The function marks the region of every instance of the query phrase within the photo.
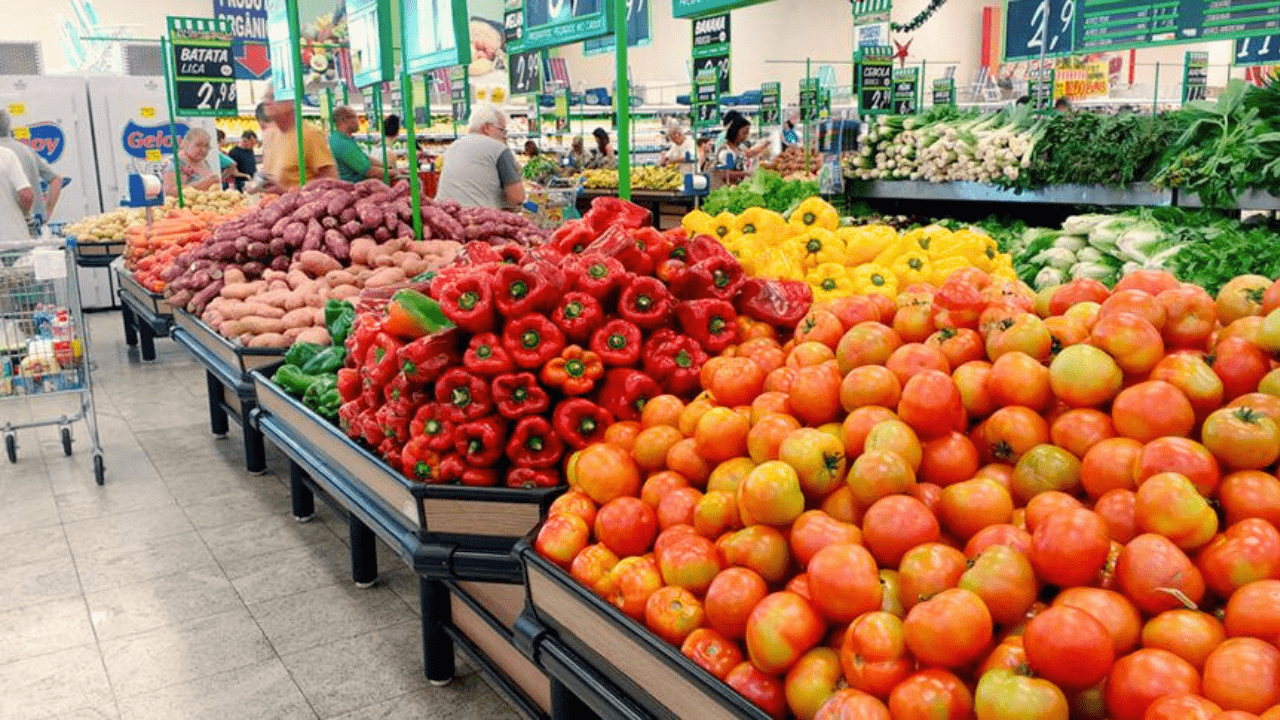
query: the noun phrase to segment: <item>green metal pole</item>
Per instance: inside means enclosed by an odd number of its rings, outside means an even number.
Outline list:
[[[923,98],[924,92],[923,88],[926,82],[927,60],[922,59],[920,76],[917,83],[916,103],[917,115],[923,111]]]
[[[328,129],[332,129],[332,116],[334,109],[334,94],[331,88],[327,88],[325,91],[327,108],[328,114],[327,118],[329,125]]]
[[[408,74],[402,72],[400,78],[403,101],[402,105],[406,110],[403,121],[406,131],[407,155],[409,164],[412,218],[413,229],[415,238],[422,238],[421,199],[420,201],[421,182],[418,171],[416,144],[416,128],[414,115],[413,94],[412,82]],[[404,61],[404,67],[408,66],[407,52]]]
[[[805,133],[804,168],[807,173],[810,166],[809,158],[810,154],[810,120],[802,117],[805,124]],[[807,90],[811,82],[811,59],[806,57],[806,74],[805,87]],[[803,115],[804,111],[803,104],[803,94],[802,92],[800,113]]]
[[[299,186],[306,185],[306,160],[302,124],[303,69],[301,56],[299,12],[297,2],[286,2],[287,19],[291,41],[291,50],[293,65],[294,94],[293,99],[295,118],[295,133],[297,144],[297,153],[299,173]]]
[[[167,38],[161,38],[162,61],[169,120],[170,136],[173,152],[173,160],[179,209],[185,207],[182,185],[179,152],[179,143],[176,132],[174,92],[170,67],[170,52]]]
[[[628,67],[627,11],[628,7],[627,0],[614,0],[614,23],[616,66],[617,75],[615,96],[616,110],[618,121],[618,142],[619,197],[628,201],[631,196],[630,168],[631,164],[630,150],[631,146],[630,129],[630,91]]]
[[[1155,66],[1154,86],[1153,97],[1153,115],[1158,112],[1159,87],[1160,65],[1158,61]]]
[[[384,121],[382,105],[382,83],[379,82],[373,85],[373,92],[374,110],[381,139],[382,157],[384,169],[384,183],[390,185],[390,179],[389,160],[385,130],[382,125]]]

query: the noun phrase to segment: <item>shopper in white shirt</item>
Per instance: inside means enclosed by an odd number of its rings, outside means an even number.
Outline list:
[[[36,235],[43,224],[49,222],[55,210],[64,180],[47,162],[30,148],[13,137],[11,118],[6,110],[0,108],[0,146],[10,149],[17,156],[34,195],[33,205],[27,214],[27,223],[31,234]],[[48,188],[41,192],[42,183]]]
[[[692,166],[697,160],[697,151],[693,139],[685,134],[684,130],[677,120],[672,119],[668,122],[665,134],[670,144],[669,148],[661,157],[659,165],[664,166],[671,164],[681,165],[686,163]]]
[[[18,156],[11,149],[0,147],[0,242],[20,241],[30,237],[26,217],[34,202],[34,193],[27,179]]]

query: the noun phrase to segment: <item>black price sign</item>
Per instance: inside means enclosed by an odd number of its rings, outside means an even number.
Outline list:
[[[894,114],[905,115],[915,114],[918,110],[918,104],[919,68],[901,68],[893,71],[892,77],[893,81],[893,94]]]
[[[466,68],[461,66],[455,66],[450,69],[450,93],[452,117],[454,123],[466,123],[469,115],[469,86]]]
[[[692,123],[695,128],[706,128],[715,127],[721,124],[719,83],[716,71],[712,69],[695,76],[692,101],[693,111]]]
[[[766,127],[778,126],[782,124],[781,113],[781,82],[767,82],[762,85],[761,118],[761,126]]]
[[[730,17],[727,13],[697,19],[692,22],[692,44],[693,74],[695,78],[700,74],[715,71],[719,78],[719,90],[721,94],[729,94],[731,81],[730,73],[731,67],[730,54],[731,42]]]
[[[932,104],[935,106],[949,105],[954,106],[955,102],[955,83],[954,78],[946,77],[948,78],[937,78],[932,81]]]
[[[893,49],[887,46],[877,46],[862,49],[859,53],[859,62],[857,70],[859,107],[860,113],[864,115],[887,114],[893,112]]]
[[[718,88],[720,93],[725,94],[729,93],[729,79],[730,58],[727,54],[722,56],[697,58],[693,59],[693,73],[695,77],[701,74],[707,74],[713,72],[717,75],[719,84]]]
[[[535,50],[526,52],[512,54],[509,58],[509,81],[511,95],[524,95],[542,92],[542,62],[541,55],[542,51]]]
[[[231,51],[233,38],[231,20],[220,19],[176,17],[170,16],[168,20],[168,32],[173,53],[172,62],[175,99],[177,114],[185,116],[217,116],[238,114],[234,64]]]
[[[1189,52],[1185,53],[1183,88],[1183,103],[1206,99],[1209,56],[1207,52]]]
[[[517,43],[523,38],[523,9],[507,10],[504,16],[504,37],[507,43]]]
[[[802,122],[810,122],[818,120],[821,112],[821,90],[819,81],[815,78],[806,78],[801,80],[799,94],[800,118]]]

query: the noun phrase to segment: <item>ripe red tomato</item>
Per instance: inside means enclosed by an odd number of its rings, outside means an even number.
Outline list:
[[[992,618],[981,598],[973,592],[958,588],[952,588],[916,605],[908,612],[904,625],[906,643],[914,656],[923,663],[948,668],[962,667],[982,657],[992,637]]]
[[[1084,408],[1069,410],[1056,418],[1049,429],[1052,442],[1078,458],[1084,458],[1093,446],[1104,440],[1116,437],[1114,425],[1109,415],[1096,409]]]
[[[641,482],[639,469],[627,451],[613,445],[598,442],[577,453],[576,465],[574,482],[569,483],[587,494],[596,504],[604,504],[616,498],[638,494]]]
[[[1046,410],[1053,404],[1053,397],[1049,369],[1035,359],[1024,353],[1015,351],[1004,354],[993,364],[985,386],[992,401],[998,406],[1023,406],[1036,410]]]
[[[1242,471],[1229,475],[1223,479],[1218,491],[1218,498],[1225,512],[1228,524],[1233,524],[1248,517],[1258,517],[1266,520],[1274,526],[1280,527],[1280,482],[1274,475],[1259,471]]]
[[[895,494],[909,493],[916,485],[915,473],[903,458],[895,452],[875,450],[867,450],[854,462],[847,478],[847,483],[853,494],[854,499],[864,507],[868,507],[881,498]]]
[[[843,376],[832,367],[824,364],[800,368],[792,381],[789,391],[789,400],[797,418],[809,425],[815,426],[834,421],[841,412],[839,389]]]
[[[1250,407],[1223,408],[1209,415],[1202,428],[1202,435],[1205,446],[1223,464],[1236,470],[1254,470],[1270,466],[1280,455],[1280,427],[1269,417]]]
[[[906,381],[897,409],[899,417],[914,429],[921,438],[930,439],[945,436],[952,432],[966,429],[966,417],[962,398],[948,371],[923,370]]]
[[[681,587],[665,586],[652,593],[646,601],[644,616],[646,627],[663,639],[679,647],[691,633],[703,624],[704,612],[701,604],[693,594]]]
[[[951,368],[945,356],[938,348],[917,342],[903,345],[895,350],[884,364],[890,370],[894,373],[905,388],[907,383],[914,375],[927,370],[934,370],[949,375]]]
[[[1126,489],[1115,489],[1106,493],[1095,502],[1093,510],[1106,520],[1109,535],[1113,542],[1126,543],[1134,537],[1137,533],[1135,510],[1136,493]]]
[[[1130,438],[1112,438],[1101,441],[1089,449],[1083,458],[1081,465],[1081,485],[1089,497],[1096,499],[1115,489],[1136,490],[1134,468],[1143,449],[1143,444]]]
[[[662,587],[661,577],[653,559],[645,557],[628,557],[621,560],[607,572],[595,588],[596,592],[626,615],[638,621],[643,621],[647,601],[652,594]]]
[[[1143,269],[1134,271],[1126,275],[1115,286],[1115,292],[1127,290],[1139,290],[1156,296],[1163,291],[1180,287],[1178,280],[1170,273],[1160,270],[1149,270]]]
[[[710,383],[706,385],[719,402],[729,407],[748,404],[762,392],[767,372],[763,364],[754,357],[740,356],[726,359],[725,363],[713,375]]]
[[[840,398],[842,407],[849,412],[866,405],[877,405],[888,408],[897,407],[902,391],[901,384],[895,374],[884,366],[874,365],[867,365],[852,369],[845,375],[840,388]]]
[[[1241,395],[1254,392],[1261,381],[1271,369],[1269,357],[1255,344],[1245,339],[1236,337],[1221,340],[1215,348],[1212,368],[1222,381],[1224,389],[1224,399],[1229,401]]]
[[[847,331],[842,337],[836,348],[836,357],[840,372],[844,374],[856,367],[867,365],[884,365],[894,351],[902,345],[902,340],[891,328],[878,322],[864,322],[856,325]]]
[[[965,553],[968,558],[974,559],[986,548],[996,545],[1005,545],[1017,550],[1025,556],[1030,556],[1032,544],[1032,538],[1026,530],[1010,524],[1000,524],[987,527],[975,534],[966,545]]]
[[[867,406],[856,409],[847,416],[842,425],[847,457],[855,458],[864,451],[866,439],[872,428],[885,420],[896,419],[895,413],[887,408],[876,406]]]
[[[1233,637],[1247,636],[1275,642],[1280,641],[1280,580],[1268,579],[1249,583],[1235,592],[1227,603],[1224,623],[1227,634]]]
[[[1226,710],[1239,710],[1252,713],[1261,713],[1280,703],[1280,650],[1270,643],[1254,638],[1231,638],[1214,649],[1205,662],[1203,673],[1203,695]]]
[[[657,518],[654,509],[637,498],[628,496],[615,499],[602,506],[596,515],[594,531],[596,539],[620,557],[636,556],[641,555],[649,550],[657,533]]]
[[[878,322],[880,318],[880,310],[875,304],[864,296],[855,295],[838,298],[832,301],[828,310],[837,316],[846,330],[866,321]]]
[[[1179,608],[1163,612],[1148,621],[1142,628],[1141,640],[1144,647],[1166,650],[1185,660],[1199,670],[1211,652],[1226,639],[1226,633],[1222,623],[1212,615],[1196,610]]]
[[[1084,507],[1082,503],[1074,497],[1059,491],[1048,491],[1039,494],[1032,498],[1024,508],[1027,531],[1033,532],[1040,523],[1050,515],[1061,510],[1080,508]]]
[[[663,496],[656,510],[659,528],[661,530],[678,524],[693,525],[695,509],[704,495],[700,490],[690,487],[679,487],[673,489]]]
[[[930,302],[909,305],[898,308],[893,319],[892,326],[895,332],[905,341],[909,343],[922,342],[935,332],[934,309]]]
[[[1230,598],[1235,591],[1256,580],[1280,578],[1280,531],[1266,521],[1258,518],[1249,518],[1227,528],[1225,533],[1214,538],[1199,554],[1196,563],[1203,575],[1208,588],[1220,597]]]
[[[1164,355],[1164,343],[1158,329],[1142,316],[1127,312],[1106,315],[1099,314],[1098,322],[1092,328],[1090,342],[1113,357],[1123,372],[1132,377],[1142,376],[1150,372]]]
[[[1165,381],[1175,386],[1187,397],[1195,412],[1197,419],[1202,420],[1210,413],[1222,406],[1224,387],[1222,381],[1200,353],[1189,351],[1178,351],[1165,356],[1151,372],[1149,379]]]
[[[973,696],[963,681],[952,673],[939,669],[926,669],[913,674],[893,689],[889,699],[889,713],[896,720],[964,720],[973,716]]]
[[[1048,360],[1053,350],[1053,337],[1043,320],[1032,313],[1022,312],[995,325],[987,336],[985,346],[987,355],[993,362],[1006,353],[1015,351],[1024,353],[1041,362]]]
[[[1148,533],[1136,537],[1125,545],[1116,562],[1115,574],[1119,589],[1144,613],[1151,615],[1183,606],[1179,599],[1166,590],[1178,590],[1195,604],[1201,601],[1205,591],[1204,581],[1199,571],[1182,551],[1169,539],[1159,535]]]
[[[994,622],[1002,626],[1008,626],[1020,620],[1036,600],[1038,586],[1031,564],[1022,551],[1009,546],[996,544],[985,548],[972,561],[972,566],[965,570],[958,581],[958,587],[968,590],[979,596],[987,607]]]
[[[1145,713],[1144,720],[1212,720],[1221,712],[1221,708],[1205,698],[1195,695],[1183,693],[1162,696],[1151,704]]]
[[[753,664],[763,672],[771,674],[785,673],[801,656],[820,642],[825,634],[825,625],[821,617],[809,602],[794,593],[784,591],[768,595],[755,606],[748,618],[745,639],[748,656]],[[816,595],[821,593],[814,588]]]
[[[850,687],[886,700],[892,689],[911,673],[914,666],[914,660],[906,648],[903,622],[900,618],[888,612],[874,611],[862,615],[848,625],[841,640],[840,659],[845,680]]]
[[[705,594],[711,583],[722,569],[722,560],[719,551],[711,541],[699,535],[687,534],[678,538],[665,548],[658,560],[659,570],[666,584],[685,589],[700,597]]]
[[[1178,693],[1198,694],[1201,688],[1199,673],[1187,662],[1167,651],[1156,649],[1142,649],[1116,660],[1105,688],[1106,708],[1112,720],[1142,720],[1149,706],[1162,696]]]
[[[719,679],[724,680],[732,669],[743,661],[743,655],[737,644],[710,628],[700,628],[693,631],[686,639],[681,647],[681,653]]]
[[[736,532],[726,538],[717,541],[727,564],[751,569],[758,573],[766,582],[779,584],[785,581],[791,558],[786,538],[776,528],[760,525],[752,525]]]
[[[953,274],[943,284],[934,295],[933,302],[936,307],[947,312],[948,317],[955,327],[973,329],[977,327],[978,319],[986,304],[979,285]]]
[[[1008,522],[1012,515],[1013,502],[1008,491],[997,482],[988,478],[975,478],[944,487],[936,513],[943,526],[958,539],[966,541],[987,527]]]
[[[1099,588],[1085,587],[1078,587],[1065,590],[1054,599],[1053,606],[1067,606],[1086,612],[1106,628],[1111,638],[1116,655],[1121,656],[1127,653],[1137,645],[1142,627],[1142,619],[1137,609],[1129,600],[1119,593]]]
[[[877,610],[881,606],[883,595],[875,559],[862,545],[842,543],[825,546],[814,555],[807,566],[814,607],[831,622],[850,622],[863,613]]]
[[[1186,476],[1203,496],[1212,497],[1220,481],[1220,468],[1217,460],[1207,448],[1196,441],[1180,437],[1162,437],[1144,445],[1133,470],[1133,479],[1139,486],[1149,478],[1160,473],[1173,472]]]
[[[570,573],[573,578],[586,587],[593,588],[617,563],[619,559],[614,553],[601,544],[594,544],[586,547],[575,556],[570,566]]]
[[[1051,515],[1038,525],[1032,535],[1032,550],[1029,558],[1040,579],[1063,588],[1089,584],[1095,579],[1106,562],[1110,546],[1110,541],[1105,521],[1095,513],[1084,509],[1065,509]]]
[[[973,477],[979,467],[979,458],[977,449],[967,436],[959,432],[951,432],[944,435],[925,442],[922,449],[922,460],[919,475],[919,480],[944,487]]]
[[[946,327],[935,332],[925,340],[925,344],[939,349],[943,354],[951,368],[958,368],[964,363],[981,360],[985,357],[985,351],[982,339],[976,330],[965,327]]]
[[[986,461],[1016,464],[1023,454],[1034,447],[1049,442],[1049,427],[1044,418],[1030,408],[1021,406],[1001,407],[982,424],[984,443],[979,445],[979,450]]]
[[[1110,295],[1110,291],[1101,283],[1096,280],[1085,278],[1081,278],[1070,282],[1057,289],[1051,297],[1049,308],[1049,315],[1061,315],[1072,306],[1082,302],[1092,302],[1103,303]]]
[[[1112,417],[1119,435],[1132,438],[1144,443],[1166,436],[1190,437],[1195,425],[1194,410],[1186,397],[1174,385],[1161,381],[1148,381],[1131,386],[1117,395],[1112,406]]]
[[[794,335],[797,344],[810,341],[820,342],[834,349],[844,333],[844,328],[839,318],[834,314],[825,310],[811,310],[797,325]]]
[[[953,547],[934,542],[921,544],[907,551],[899,565],[900,592],[904,607],[908,610],[920,601],[925,600],[942,591],[956,586],[967,567],[967,560],[963,553]]]
[[[758,573],[744,567],[732,567],[720,572],[712,582],[707,591],[704,602],[707,624],[717,632],[729,639],[740,639],[745,635],[747,619],[754,608],[768,593],[767,584]]]
[[[1217,321],[1216,307],[1213,298],[1201,288],[1189,285],[1163,290],[1157,297],[1165,311],[1167,320],[1162,335],[1168,347],[1204,349]]]
[[[842,686],[843,679],[839,655],[835,650],[825,647],[818,647],[806,652],[787,674],[784,683],[784,691],[787,703],[793,715],[800,720],[812,720],[824,702]]]
[[[824,702],[814,720],[892,720],[888,709],[879,699],[855,689],[846,688],[838,691]]]
[[[922,543],[936,541],[940,534],[940,527],[934,514],[920,500],[902,495],[891,495],[875,502],[864,514],[862,527],[864,543],[879,564],[890,567],[897,567],[905,553],[913,547]]]
[[[1039,675],[1066,689],[1082,690],[1093,686],[1105,678],[1115,658],[1115,650],[1110,634],[1102,624],[1087,612],[1073,607],[1063,605],[1049,608],[1032,618],[1025,628],[1023,642],[1029,665]]]
[[[724,678],[726,684],[742,695],[775,720],[785,720],[788,711],[783,682],[776,677],[763,672],[745,660],[732,669]]]
[[[1125,312],[1137,315],[1145,319],[1158,330],[1162,330],[1166,321],[1166,312],[1163,306],[1154,294],[1143,290],[1131,289],[1116,289],[1107,300],[1103,302],[1100,311],[1100,318]]]
[[[805,512],[793,523],[789,537],[790,546],[794,557],[801,567],[807,567],[813,556],[820,550],[829,545],[840,543],[860,544],[862,537],[860,529],[855,525],[837,520],[823,510],[811,510]]]
[[[982,418],[992,413],[997,408],[988,393],[986,383],[992,367],[990,363],[979,360],[975,360],[960,365],[952,372],[952,378],[961,396],[967,415],[971,418]]]
[[[563,513],[548,517],[539,530],[534,546],[537,553],[565,569],[569,568],[575,557],[588,545],[590,530],[584,521],[577,515]]]

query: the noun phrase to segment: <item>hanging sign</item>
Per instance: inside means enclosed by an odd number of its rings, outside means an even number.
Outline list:
[[[267,12],[265,0],[213,0],[213,16],[218,19],[226,19],[232,23],[233,42],[232,55],[235,62],[235,71],[237,79],[265,79],[270,72],[271,66],[268,54]]]
[[[1028,75],[1028,86],[1027,93],[1032,110],[1045,111],[1052,109],[1055,99],[1055,70],[1051,68],[1044,68],[1037,70],[1029,70]]]
[[[389,0],[345,0],[352,78],[355,87],[362,88],[381,82],[392,81],[394,74],[394,52],[392,34],[392,14]]]
[[[861,115],[889,114],[892,110],[893,72],[893,51],[891,47],[880,46],[860,49],[857,54],[856,75],[858,89],[859,111]]]
[[[626,18],[628,47],[636,47],[648,45],[651,39],[650,0],[627,0],[627,11]],[[613,51],[616,42],[614,35],[605,35],[600,37],[587,39],[583,43],[583,50],[585,55],[594,55]]]
[[[782,125],[781,102],[781,82],[767,82],[762,85],[761,122],[761,127],[774,127]]]
[[[720,80],[719,92],[727,95],[730,91],[731,54],[731,30],[730,15],[725,13],[697,19],[692,22],[692,67],[694,77],[714,70]]]
[[[523,11],[523,36],[514,50],[521,51],[554,47],[613,33],[612,0],[525,0]]]
[[[291,32],[286,0],[267,0],[267,24],[270,65],[273,69],[271,80],[275,101],[291,101],[295,95],[294,60],[292,50],[294,39]]]
[[[892,73],[894,114],[901,115],[910,115],[918,112],[919,68],[912,67],[895,69]]]
[[[852,0],[852,6],[855,50],[877,46],[886,46],[890,44],[890,22],[891,0]]]
[[[511,54],[508,59],[510,93],[513,96],[541,93],[543,84],[542,73],[542,51],[536,50]]]
[[[238,114],[234,66],[231,55],[232,37],[230,21],[205,18],[171,17],[167,18],[169,40],[172,48],[173,78],[176,110],[180,116],[221,116]]]
[[[467,122],[470,111],[469,104],[470,97],[467,66],[456,66],[449,69],[450,81],[450,93],[451,111],[453,122],[459,124]]]
[[[436,68],[471,64],[471,42],[466,0],[403,0],[401,11],[402,27],[402,38],[405,46],[406,70],[407,74],[419,74]]]
[[[673,16],[677,18],[696,18],[715,13],[723,13],[757,4],[765,0],[672,0]]]
[[[553,112],[554,126],[556,134],[563,134],[568,132],[569,126],[570,92],[568,88],[562,87],[556,90],[554,94],[554,108]]]
[[[820,101],[821,87],[818,78],[802,78],[800,82],[799,96],[799,107],[800,121],[805,122],[817,121],[820,114]]]
[[[1280,64],[1280,34],[1259,37],[1245,38],[1236,41],[1232,64],[1237,66],[1268,65]]]
[[[932,93],[932,105],[937,106],[947,105],[955,106],[955,85],[954,78],[950,77],[943,78],[935,78],[932,82],[931,87]]]
[[[692,107],[692,126],[696,129],[702,129],[716,127],[721,124],[719,80],[717,71],[712,68],[695,75],[693,86]]]
[[[1207,52],[1189,52],[1185,52],[1182,100],[1184,104],[1195,100],[1206,100],[1209,56]]]

